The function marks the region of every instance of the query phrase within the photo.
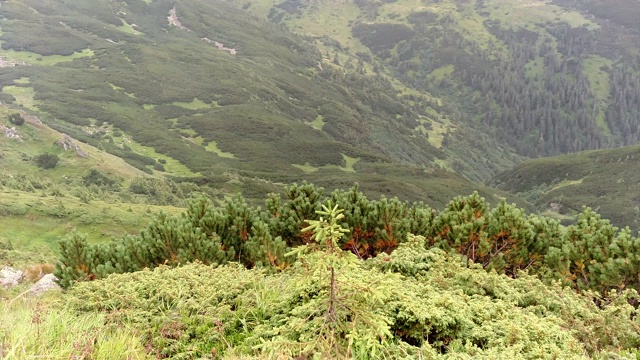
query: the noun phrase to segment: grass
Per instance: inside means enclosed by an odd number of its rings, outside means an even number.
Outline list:
[[[310,121],[311,126],[315,128],[315,129],[322,130],[323,127],[326,123],[322,115],[318,115],[311,123]]]
[[[208,104],[197,98],[194,98],[194,100],[190,102],[173,102],[173,105],[192,110],[207,109],[212,107],[212,104]]]
[[[557,190],[564,187],[569,186],[581,185],[584,179],[580,179],[578,180],[566,180],[562,181],[558,184],[551,188],[550,191]]]
[[[115,91],[120,91],[124,90],[123,88],[115,85],[111,83],[108,83],[111,88]]]
[[[92,57],[96,54],[90,49],[85,49],[79,52],[77,52],[71,55],[43,55],[26,51],[7,50],[0,48],[0,57],[6,60],[21,64],[52,66],[63,62],[67,62],[82,58]],[[0,40],[0,47],[2,43]]]
[[[385,19],[398,21],[398,19],[402,19],[406,17],[415,11],[420,11],[424,9],[425,5],[423,1],[417,0],[400,0],[388,3],[379,10],[380,16],[381,18]]]
[[[543,212],[542,211],[541,215],[563,222],[571,222],[575,221],[576,217],[575,214],[562,214],[558,212],[551,210],[547,210]]]
[[[611,97],[611,83],[609,75],[604,69],[612,66],[612,60],[599,56],[592,56],[584,60],[584,71],[590,83],[591,88],[595,97],[597,112],[597,125],[609,136],[611,136],[611,131],[605,119],[605,112],[608,106],[608,103]]]
[[[99,241],[104,241],[127,234],[135,234],[145,224],[151,221],[154,215],[161,211],[173,214],[181,213],[184,209],[168,206],[159,206],[140,204],[130,204],[126,203],[100,200],[92,200],[85,202],[70,196],[59,197],[12,190],[0,190],[0,226],[3,230],[2,237],[13,244],[16,248],[26,251],[38,251],[42,249],[47,249],[49,253],[58,251],[57,242],[70,234],[74,228],[83,233],[87,233],[92,240]]]
[[[431,145],[438,148],[442,148],[442,144],[444,139],[444,135],[451,132],[455,130],[450,121],[443,119],[437,121],[430,119],[426,118],[422,118],[418,120],[421,124],[416,127],[414,131],[416,131],[423,136],[427,136],[427,139]],[[426,127],[427,123],[429,128]]]
[[[23,78],[15,79],[13,81],[14,83],[19,84],[26,84],[30,83],[30,81],[28,77],[21,77]]]
[[[155,159],[162,159],[167,162],[163,165],[166,171],[164,172],[177,176],[183,176],[188,177],[197,176],[198,174],[193,172],[189,168],[179,161],[167,155],[158,153],[153,147],[142,145],[131,139],[131,137],[125,135],[119,138],[114,138],[115,143],[128,146],[130,148],[136,153]]]
[[[121,92],[123,93],[130,98],[135,99],[136,97],[134,93],[130,92],[126,92],[124,88],[117,86],[111,83],[108,83],[109,85],[112,89],[113,90],[117,92]],[[143,105],[143,107],[145,106],[149,106],[147,105]],[[147,107],[144,108],[147,109]]]
[[[341,154],[345,162],[345,166],[340,168],[342,171],[349,172],[355,172],[354,165],[361,160],[361,158],[357,158],[351,157],[345,154]]]
[[[38,111],[38,106],[40,103],[40,101],[34,99],[35,93],[33,88],[21,86],[8,85],[2,87],[2,92],[13,96],[16,100],[17,104],[29,110]]]
[[[462,18],[457,22],[459,26],[464,29],[463,32],[467,38],[472,37],[484,51],[489,51],[492,56],[497,59],[508,53],[506,48],[503,42],[498,40],[494,35],[488,32],[483,23],[487,19],[474,11],[470,11],[467,13],[463,14]]]
[[[516,24],[523,27],[527,26],[534,26],[539,23],[544,23],[548,21],[555,22],[565,22],[574,27],[586,26],[590,29],[596,29],[600,27],[597,24],[588,20],[577,11],[569,11],[546,0],[541,1],[533,0],[494,0],[487,4],[486,8],[491,12],[493,18],[501,20],[504,23]]]
[[[215,153],[217,155],[222,158],[228,158],[233,159],[237,157],[234,154],[229,152],[225,152],[218,148],[218,146],[216,142],[212,140],[207,144],[205,148],[207,151]]]
[[[126,33],[134,35],[143,35],[143,33],[135,29],[133,25],[128,23],[123,19],[121,19],[123,25],[116,27],[120,30]]]
[[[303,165],[297,164],[292,164],[292,166],[301,170],[305,173],[308,174],[316,172],[321,169],[319,168],[321,167],[316,167],[309,164],[309,162],[308,162]]]
[[[348,48],[352,51],[367,51],[367,48],[360,43],[357,38],[351,36],[350,23],[357,20],[360,15],[360,10],[353,2],[343,2],[339,0],[330,0],[325,2],[316,3],[309,7],[303,17],[291,17],[286,21],[292,30],[316,36],[327,36],[338,41],[344,47]]]
[[[0,359],[34,359],[38,358],[57,359],[77,359],[81,358],[102,359],[148,359],[140,337],[129,328],[113,326],[105,328],[105,315],[100,313],[78,314],[61,306],[60,294],[49,294],[43,299],[35,299],[18,296],[8,299],[0,300]]]
[[[434,164],[438,165],[440,168],[445,169],[452,172],[454,171],[451,167],[450,163],[448,161],[441,159],[436,159],[434,162]]]
[[[336,169],[345,172],[355,173],[356,171],[354,168],[355,164],[359,162],[362,158],[358,158],[350,157],[345,154],[341,154],[343,158],[345,164],[344,166],[332,165],[328,165],[317,167],[312,165],[308,162],[303,165],[297,164],[290,165],[301,170],[307,174],[314,173],[320,170]]]
[[[455,68],[453,64],[449,64],[432,71],[429,75],[429,80],[433,82],[438,82],[446,78],[450,77],[452,73],[453,73]]]

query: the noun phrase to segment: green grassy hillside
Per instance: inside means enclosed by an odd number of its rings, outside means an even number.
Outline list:
[[[491,197],[495,191],[472,183],[455,174],[456,165],[449,160],[443,144],[453,142],[466,151],[463,162],[476,164],[470,168],[483,169],[476,178],[483,178],[514,163],[519,157],[497,146],[486,136],[465,137],[465,130],[451,121],[437,98],[414,92],[392,79],[340,66],[317,48],[312,38],[290,32],[280,26],[254,17],[246,11],[226,2],[192,1],[181,3],[165,0],[147,2],[133,0],[117,3],[102,1],[88,3],[83,0],[43,2],[39,1],[4,1],[0,13],[3,17],[0,55],[7,66],[0,68],[1,101],[40,117],[48,126],[118,157],[145,173],[193,181],[217,191],[221,196],[239,192],[254,200],[302,178],[333,189],[357,182],[374,196],[391,192],[407,199],[426,199],[436,206],[458,193],[468,193],[476,189]],[[484,153],[500,154],[495,161],[487,162]],[[472,156],[472,148],[487,148]]]
[[[617,12],[606,12],[599,2],[543,1],[395,1],[313,2],[262,0],[239,2],[186,2],[129,0],[117,4],[103,1],[87,6],[84,0],[62,2],[5,1],[2,8],[0,85],[2,101],[38,114],[48,125],[117,156],[144,172],[196,179],[228,193],[243,192],[252,199],[300,178],[331,185],[333,177],[345,175],[383,193],[389,186],[402,197],[405,188],[394,181],[379,188],[376,173],[388,164],[398,178],[411,177],[412,168],[443,168],[475,181],[484,181],[529,156],[548,155],[637,143],[640,84],[636,62],[638,36],[624,16],[633,4],[621,0]],[[418,198],[413,190],[405,195]]]
[[[526,156],[543,156],[638,143],[639,138],[640,86],[637,59],[640,36],[637,31],[637,2],[622,0],[610,6],[604,1],[529,1],[502,0],[440,1],[402,0],[386,1],[368,0],[342,1],[253,0],[242,3],[249,11],[305,35],[312,36],[327,58],[336,60],[345,68],[393,79],[395,86],[405,92],[427,94],[442,106],[434,110],[448,118],[449,122],[441,122],[441,116],[429,115],[440,124],[426,129],[415,127],[414,133],[428,132],[430,142],[443,137],[442,148],[448,158],[442,162],[471,178],[483,179],[497,168],[505,168],[510,158],[503,153],[513,152]],[[473,141],[484,135],[482,147]]]
[[[530,160],[497,176],[492,183],[499,188],[517,194],[530,201],[541,211],[560,216],[570,221],[574,215],[580,212],[583,205],[592,207],[619,227],[628,226],[635,230],[640,229],[640,189],[640,179],[638,169],[640,169],[640,146],[634,146],[617,149],[592,151],[549,158]]]
[[[584,205],[588,205],[617,225],[640,229],[640,178],[638,174],[640,127],[640,39],[637,0],[310,0],[121,0],[1,0],[0,13],[0,264],[23,269],[30,265],[57,262],[55,273],[63,290],[32,299],[28,281],[10,289],[0,288],[0,358],[143,359],[147,358],[262,359],[567,358],[640,358],[639,278],[640,239],[616,228]]]
[[[135,233],[159,211],[174,213],[181,211],[182,200],[188,195],[188,188],[178,196],[173,195],[169,182],[160,178],[154,178],[126,163],[123,159],[73,139],[65,138],[63,134],[40,122],[38,118],[21,113],[25,122],[18,126],[7,119],[13,114],[20,114],[16,110],[0,105],[0,218],[0,265],[11,263],[17,266],[37,262],[53,262],[58,253],[58,241],[70,234],[74,228],[91,235],[92,241],[103,241],[129,233]],[[39,166],[37,159],[43,154],[51,154],[59,159],[53,168],[45,169]],[[166,191],[165,195],[145,193],[145,187]],[[66,151],[60,141],[66,141],[67,146],[76,145],[79,150],[70,147]],[[5,137],[8,128],[12,137]]]
[[[172,170],[177,175],[187,167],[177,162],[163,161],[164,157],[158,158],[166,168],[151,175],[129,164],[124,160],[103,150],[70,138],[42,123],[39,119],[24,112],[20,116],[26,121],[18,126],[9,120],[13,114],[20,114],[17,110],[0,105],[0,167],[4,170],[0,174],[0,265],[12,264],[16,266],[54,261],[59,251],[58,242],[75,230],[87,234],[91,242],[102,242],[128,234],[135,234],[160,211],[172,214],[183,211],[184,201],[193,194],[203,192],[215,199],[226,199],[243,186],[242,181],[246,182],[256,197],[262,197],[272,189],[280,192],[283,186],[259,178],[247,179],[233,173],[225,174],[225,182],[219,189],[186,181],[176,182],[164,177]],[[427,171],[421,168],[388,164],[365,164],[360,169],[369,174],[362,187],[369,194],[391,196],[402,185],[404,190],[398,194],[406,199],[421,199],[438,208],[444,207],[446,194],[450,196],[477,188],[486,196],[493,199],[508,197],[523,206],[527,204],[501,191],[475,185],[454,174],[441,170]],[[354,168],[359,160],[345,156],[343,165],[315,167],[308,163],[300,166],[301,170],[311,174],[317,173],[328,188],[350,186],[362,177]],[[48,154],[58,159],[52,168],[44,169],[38,165],[38,157]],[[96,133],[114,131],[105,126],[98,128],[85,127],[84,135],[91,140]],[[132,147],[136,146],[125,133],[118,137]],[[154,150],[147,147],[137,146],[138,151],[148,154]],[[67,147],[77,146],[79,150],[72,148],[65,150],[61,141],[66,141]],[[7,128],[11,137],[4,136]]]

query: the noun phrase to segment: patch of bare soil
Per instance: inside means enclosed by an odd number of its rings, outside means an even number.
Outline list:
[[[178,27],[179,28],[190,32],[193,31],[182,24],[178,17],[177,12],[175,5],[169,12],[169,16],[167,17],[169,25]],[[232,55],[236,55],[237,51],[236,49],[227,47],[223,44],[205,37],[202,38],[202,40],[214,45],[217,49],[228,52]]]
[[[237,52],[237,50],[233,48],[229,48],[224,46],[225,45],[219,42],[215,41],[214,41],[205,37],[201,39],[203,40],[214,45],[215,46],[220,50],[226,51],[230,53],[231,55],[235,55]]]

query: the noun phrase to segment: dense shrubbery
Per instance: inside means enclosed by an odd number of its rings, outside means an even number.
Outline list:
[[[362,261],[350,252],[335,253],[327,249],[299,253],[299,261],[281,273],[273,274],[258,269],[248,270],[239,265],[212,266],[196,263],[174,269],[164,266],[131,274],[111,276],[104,280],[81,283],[71,289],[65,301],[79,312],[106,311],[112,322],[132,324],[141,331],[148,349],[155,357],[198,358],[214,354],[223,358],[237,358],[244,356],[271,358],[350,358],[365,359],[438,358],[442,356],[488,358],[585,358],[589,355],[633,354],[640,341],[637,312],[627,301],[636,298],[635,292],[627,291],[602,307],[595,306],[592,296],[583,296],[559,285],[547,286],[533,276],[523,274],[517,279],[483,271],[479,265],[469,267],[460,255],[450,255],[439,249],[427,249],[424,237],[411,236],[391,254],[382,254],[374,259]],[[327,265],[335,269],[334,279]]]
[[[25,121],[21,114],[17,113],[12,113],[8,118],[9,121],[13,124],[19,126],[23,125]]]
[[[118,186],[119,180],[115,179],[111,176],[100,171],[96,169],[90,169],[89,171],[82,179],[84,186],[88,187],[94,185],[101,187],[112,188]]]
[[[59,159],[57,155],[49,153],[44,153],[35,157],[34,159],[38,167],[42,168],[43,169],[50,169],[55,168],[58,163]]]
[[[284,256],[288,249],[309,243],[311,234],[303,231],[306,220],[317,220],[320,205],[330,200],[344,210],[342,225],[350,231],[337,245],[363,259],[394,251],[410,234],[425,236],[427,248],[437,247],[449,252],[462,254],[469,264],[475,263],[483,268],[516,277],[525,269],[547,281],[558,280],[577,289],[594,290],[606,295],[610,290],[637,289],[640,282],[640,241],[627,230],[620,231],[590,209],[585,209],[575,225],[563,228],[554,220],[524,213],[521,209],[503,202],[493,209],[477,194],[453,199],[443,211],[438,212],[420,203],[411,204],[394,199],[368,200],[356,187],[324,196],[321,189],[309,184],[289,186],[283,195],[271,194],[266,202],[266,209],[249,206],[241,199],[230,200],[218,207],[205,197],[191,202],[186,213],[177,219],[161,214],[137,236],[130,236],[112,243],[91,245],[81,235],[75,235],[61,244],[61,258],[57,274],[65,288],[78,281],[102,278],[112,273],[130,272],[165,264],[174,266],[198,260],[208,264],[220,264],[235,260],[248,268],[261,267],[282,269],[291,265],[293,259]],[[140,191],[145,188],[141,182]]]
[[[147,177],[139,177],[132,180],[129,186],[129,191],[134,194],[146,196],[149,200],[149,202],[158,205],[182,205],[187,197],[196,192],[199,189],[194,184],[186,183],[177,183],[170,180]]]

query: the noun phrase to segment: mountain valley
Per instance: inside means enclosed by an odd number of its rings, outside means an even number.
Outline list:
[[[480,357],[635,358],[639,356],[640,200],[638,196],[640,143],[640,4],[633,0],[0,0],[0,266],[52,268],[64,290],[41,300],[28,298],[27,282],[0,291],[0,360],[50,353],[55,358],[370,358]],[[62,329],[82,340],[73,341],[53,333]],[[513,317],[527,329],[498,320]]]

